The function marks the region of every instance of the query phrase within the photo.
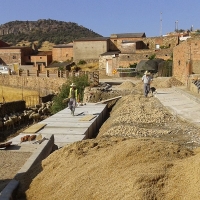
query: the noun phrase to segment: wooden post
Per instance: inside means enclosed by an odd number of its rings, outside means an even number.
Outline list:
[[[63,78],[63,70],[60,70],[60,78]]]
[[[49,77],[49,70],[46,70],[46,77]]]
[[[99,84],[99,71],[95,71],[94,73],[93,71],[93,81],[95,86],[98,86]]]
[[[69,71],[67,69],[65,72],[66,78],[69,78]]]
[[[11,69],[9,69],[8,74],[9,75],[13,74],[11,73]]]
[[[17,74],[19,75],[17,76],[21,76],[22,74],[22,70],[19,69]]]
[[[57,70],[57,77],[60,77],[60,70]]]

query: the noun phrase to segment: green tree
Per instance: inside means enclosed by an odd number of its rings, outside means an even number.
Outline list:
[[[86,86],[89,86],[88,76],[84,75],[83,76],[71,78],[72,79],[67,80],[65,84],[63,84],[58,95],[54,97],[53,102],[54,102],[51,108],[51,113],[54,114],[62,110],[67,107],[66,103],[63,103],[63,100],[68,97],[70,89],[70,86],[72,82],[75,83],[76,87],[78,91],[79,96],[79,100],[82,101],[84,96],[84,90]]]

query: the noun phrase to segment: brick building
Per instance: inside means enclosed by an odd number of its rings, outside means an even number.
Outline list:
[[[182,82],[182,83],[187,84],[189,79],[189,76],[193,74],[200,74],[200,38],[198,37],[190,38],[185,41],[181,43],[173,49],[173,76]]]
[[[31,61],[30,59],[30,55],[34,52],[33,51],[30,47],[0,47],[0,58],[2,62],[2,64],[7,65],[11,65],[15,64],[20,65],[25,65]]]
[[[44,70],[44,68],[48,66],[52,61],[52,51],[41,51],[37,53],[37,54],[29,56],[31,57],[31,61],[33,64],[35,68],[36,66],[36,70],[39,70],[40,72]]]
[[[53,46],[52,53],[52,57],[53,61],[64,62],[68,60],[73,60],[73,43],[68,43],[70,44],[64,44]]]
[[[142,60],[147,59],[151,56],[155,54],[157,58],[161,58],[165,60],[172,58],[173,48],[179,44],[179,40],[178,36],[155,37],[150,38],[146,38],[146,37],[145,33],[133,33],[131,34],[112,34],[110,40],[110,46],[109,51],[104,53],[100,55],[99,62],[99,67],[100,69],[104,69],[106,70],[106,74],[112,76],[112,71],[117,68],[122,67],[128,67],[133,64],[137,63]]]

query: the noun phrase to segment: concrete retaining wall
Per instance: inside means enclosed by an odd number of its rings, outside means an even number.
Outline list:
[[[36,177],[38,171],[39,173],[38,168],[41,168],[42,171],[41,161],[47,157],[52,151],[54,144],[54,135],[50,135],[50,137],[45,140],[40,144],[34,144],[36,145],[40,145],[40,146],[31,156],[26,162],[16,175],[13,180],[12,179],[6,187],[5,187],[0,195],[0,200],[5,200],[18,199],[17,196],[19,196],[23,194],[28,188],[34,177]],[[37,166],[37,170],[36,169]]]

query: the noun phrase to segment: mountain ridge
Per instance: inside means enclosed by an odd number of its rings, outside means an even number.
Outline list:
[[[35,43],[33,42],[38,41],[38,46],[41,46],[43,42],[47,41],[51,43],[58,44],[66,44],[71,42],[76,39],[85,38],[103,37],[103,36],[95,32],[94,31],[76,23],[72,22],[68,22],[49,19],[40,19],[36,21],[11,21],[0,25],[0,40],[4,41],[12,46],[14,46],[21,42],[26,41],[30,43]]]

